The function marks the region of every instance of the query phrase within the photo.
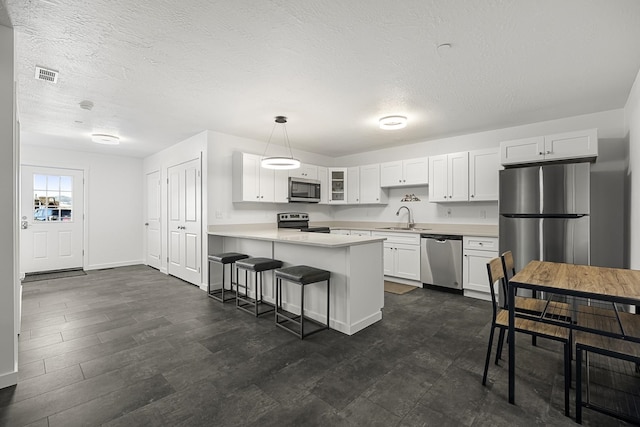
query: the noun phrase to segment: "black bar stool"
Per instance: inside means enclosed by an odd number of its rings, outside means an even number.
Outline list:
[[[238,274],[236,265],[236,282],[233,281],[233,268],[236,261],[249,258],[249,256],[241,253],[231,252],[214,254],[208,256],[209,265],[208,280],[208,296],[221,302],[229,301],[235,298],[233,285],[237,283]],[[220,289],[211,289],[211,262],[222,264],[222,285]],[[230,286],[228,290],[225,286],[225,265],[230,264]],[[225,291],[231,294],[230,296],[225,296]]]
[[[281,261],[269,258],[256,257],[243,259],[236,262],[236,267],[245,270],[245,279],[244,284],[236,283],[236,307],[240,309],[256,316],[256,317],[274,311],[273,305],[263,301],[262,296],[263,275],[264,271],[272,270],[280,267],[284,264]],[[249,297],[249,287],[248,272],[250,271],[255,272],[254,289],[255,298]],[[240,292],[240,288],[243,288],[243,293]]]
[[[302,339],[307,336],[322,330],[329,329],[330,299],[330,277],[331,273],[328,271],[304,265],[299,265],[276,270],[275,274],[276,278],[276,295],[275,318],[276,325],[292,333]],[[307,285],[326,281],[327,307],[326,311],[327,319],[326,324],[322,324],[304,315],[304,288]],[[296,315],[287,311],[282,308],[282,280],[286,281],[299,285],[301,290],[300,311],[300,315]],[[310,323],[312,326],[310,330],[307,325]]]

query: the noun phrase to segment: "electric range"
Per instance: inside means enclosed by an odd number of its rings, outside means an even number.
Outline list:
[[[277,222],[278,228],[289,229],[297,229],[304,232],[330,233],[330,227],[309,227],[309,217],[308,213],[294,212],[289,212],[287,213],[277,213]]]

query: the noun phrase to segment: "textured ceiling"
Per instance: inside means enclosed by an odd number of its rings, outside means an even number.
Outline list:
[[[636,0],[384,0],[336,1],[322,0],[184,1],[151,0],[5,0],[16,34],[18,97],[24,142],[137,156],[148,155],[205,129],[262,140],[268,139],[275,115],[289,115],[288,132],[294,148],[335,156],[454,135],[623,107],[640,65],[640,1]],[[409,116],[408,128],[394,132],[378,130],[377,119],[394,113]],[[120,134],[123,143],[116,147],[98,147],[87,138],[92,132]],[[61,71],[57,85],[33,79],[36,64]],[[95,106],[90,112],[78,107],[82,100],[91,100]],[[449,50],[436,49],[442,43],[451,43]]]

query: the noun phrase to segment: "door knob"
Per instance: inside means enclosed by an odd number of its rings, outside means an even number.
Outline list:
[[[143,225],[148,226],[149,226],[149,223],[148,222]]]

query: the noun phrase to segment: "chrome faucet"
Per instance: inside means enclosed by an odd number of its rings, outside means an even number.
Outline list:
[[[404,205],[400,207],[396,213],[396,216],[399,216],[400,212],[403,208],[407,210],[408,214],[407,223],[407,228],[410,229],[414,227],[415,223],[413,222],[411,210],[406,205],[405,207]]]

